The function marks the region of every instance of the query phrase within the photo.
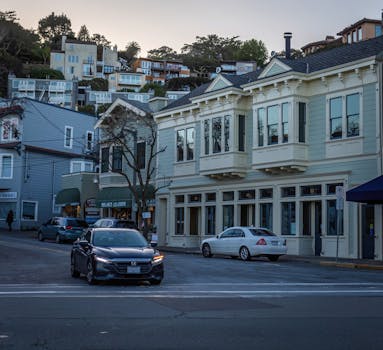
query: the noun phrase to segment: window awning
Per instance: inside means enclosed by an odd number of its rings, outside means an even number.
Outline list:
[[[132,206],[132,197],[131,192],[128,187],[108,187],[100,190],[97,196],[96,201],[98,207],[105,208],[118,208],[116,207],[131,208]]]
[[[372,180],[354,188],[346,192],[346,200],[349,201],[365,203],[372,204],[383,204],[383,176],[380,176]]]
[[[76,188],[67,188],[69,189],[64,189],[58,192],[56,196],[55,203],[59,205],[76,204],[80,204],[80,191]]]

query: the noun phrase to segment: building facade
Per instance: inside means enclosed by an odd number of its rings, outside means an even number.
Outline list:
[[[10,76],[8,79],[8,98],[21,98],[25,97],[56,105],[65,108],[74,109],[77,103],[78,87],[78,82],[75,80],[60,80],[42,79],[22,78],[18,78]]]
[[[266,227],[286,238],[289,254],[383,259],[382,228],[382,207],[345,202],[342,211],[337,203],[337,189],[346,190],[382,174],[381,109],[382,65],[378,54],[383,51],[383,39],[380,37],[351,45],[347,45],[298,59],[273,58],[263,70],[240,76],[220,75],[211,83],[200,87],[156,114],[160,146],[167,145],[167,152],[160,157],[157,164],[158,178],[167,177],[172,179],[171,185],[156,195],[159,243],[172,246],[197,247],[203,239],[216,234],[228,227],[238,225],[250,225]],[[373,245],[363,250],[365,230],[374,230]]]
[[[97,141],[94,126],[96,121],[95,117],[90,116],[52,105],[25,98],[15,101],[5,101],[1,104],[0,113],[0,213],[0,227],[6,227],[5,219],[8,211],[12,209],[15,214],[14,229],[34,229],[53,215],[60,215],[64,212],[62,205],[57,205],[56,198],[61,189],[61,175],[85,171],[93,172],[95,163],[93,151]],[[81,212],[76,210],[80,203],[76,198],[67,203],[72,207],[71,212],[66,215],[81,216]]]

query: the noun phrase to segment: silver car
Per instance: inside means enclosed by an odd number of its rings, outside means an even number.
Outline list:
[[[212,257],[214,254],[227,255],[234,257],[239,257],[243,260],[248,260],[252,257],[264,256],[273,261],[277,261],[281,255],[285,255],[287,252],[286,240],[276,235],[276,234],[265,228],[247,227],[231,227],[214,237],[203,240],[201,244],[201,252],[204,257]]]

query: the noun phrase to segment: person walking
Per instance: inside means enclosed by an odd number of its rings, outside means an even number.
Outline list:
[[[12,210],[9,210],[8,214],[7,215],[6,221],[8,225],[9,229],[9,231],[12,231],[12,224],[14,220],[14,215]]]

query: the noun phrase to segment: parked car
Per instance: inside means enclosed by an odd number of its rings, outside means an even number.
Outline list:
[[[150,246],[141,233],[133,229],[109,228],[94,228],[84,233],[80,240],[74,242],[71,254],[71,273],[72,277],[78,277],[82,274],[85,275],[89,284],[93,284],[99,280],[107,280],[111,279],[124,280],[143,280],[148,281],[152,284],[160,284],[164,275],[163,257],[158,250]]]
[[[84,229],[88,228],[88,224],[83,220],[77,218],[65,217],[53,217],[46,222],[47,223],[42,224],[38,230],[38,238],[41,242],[46,239],[50,239],[54,240],[58,243],[65,241],[73,241],[79,238],[82,234]]]
[[[268,257],[272,261],[277,261],[280,256],[287,253],[287,249],[286,240],[276,235],[276,234],[265,228],[245,227],[231,227],[214,237],[203,240],[201,244],[201,249],[203,257],[211,257],[215,254],[228,255],[234,257],[239,257],[243,260],[249,260],[251,257],[262,256]]]
[[[136,224],[133,220],[122,219],[110,218],[101,218],[103,219],[99,219],[93,224],[89,225],[90,228],[129,228],[136,229],[137,231],[138,228]]]

